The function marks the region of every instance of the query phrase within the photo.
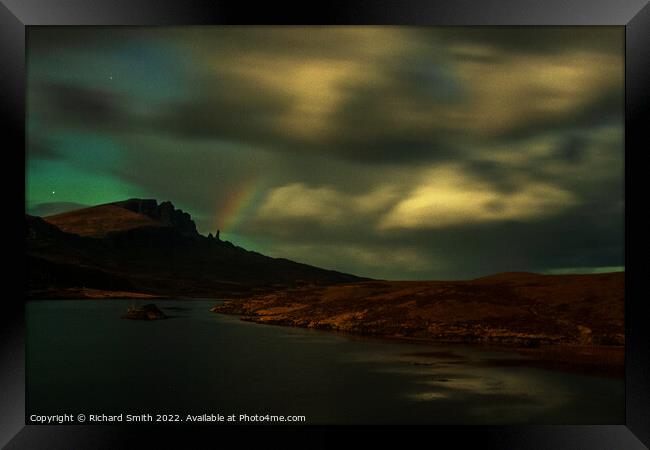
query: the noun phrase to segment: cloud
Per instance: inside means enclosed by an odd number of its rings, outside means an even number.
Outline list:
[[[55,148],[57,144],[50,139],[36,136],[33,133],[27,137],[26,153],[28,158],[42,159],[47,160],[56,160],[62,156]]]
[[[587,124],[622,110],[623,55],[608,46],[587,45],[591,39],[598,42],[621,38],[607,30],[588,33],[572,29],[567,41],[568,29],[539,30],[538,38],[528,29],[515,29],[508,32],[476,32],[469,28],[421,30],[407,27],[246,27],[234,28],[171,30],[167,33],[141,31],[140,42],[135,31],[126,29],[117,34],[120,54],[130,54],[153,42],[185,55],[194,70],[182,72],[187,89],[177,89],[186,94],[155,100],[143,96],[138,102],[124,90],[111,90],[103,84],[80,84],[73,80],[33,80],[38,107],[32,110],[50,121],[62,121],[62,125],[95,129],[106,132],[137,133],[144,131],[186,140],[224,140],[284,153],[325,155],[366,164],[384,164],[450,161],[465,157],[468,146],[507,140],[573,124]],[[97,38],[88,40],[104,49],[108,36],[100,32]],[[509,39],[528,41],[532,50],[508,43]],[[33,33],[33,40],[40,43],[49,33]],[[133,42],[129,51],[128,35]]]
[[[622,55],[609,55],[596,52],[568,52],[548,55],[505,55],[496,63],[461,59],[455,66],[459,77],[463,80],[471,101],[453,111],[458,124],[466,124],[470,131],[479,135],[491,136],[508,135],[543,124],[547,127],[561,125],[563,121],[575,122],[579,118],[589,114],[604,101],[610,102],[609,97],[617,98],[621,107],[623,98],[622,86],[624,71]]]
[[[280,223],[292,230],[291,221],[303,226],[307,224],[343,228],[362,223],[368,232],[398,229],[431,229],[503,221],[530,221],[555,215],[575,205],[580,201],[573,193],[550,183],[526,179],[513,180],[514,188],[505,191],[494,185],[473,176],[457,164],[440,166],[421,171],[419,176],[402,184],[384,184],[364,193],[345,193],[329,186],[309,187],[302,183],[294,183],[272,189],[257,213],[257,221],[264,223]]]
[[[345,213],[345,208],[342,204],[343,196],[331,188],[309,188],[300,183],[296,183],[274,189],[268,196],[260,211],[260,218],[264,220],[309,219],[324,223],[338,222]]]
[[[273,27],[80,28],[34,28],[29,33],[27,184],[35,191],[63,177],[73,192],[88,191],[87,180],[100,176],[111,181],[101,198],[128,195],[168,199],[192,213],[203,232],[221,230],[256,245],[255,250],[353,272],[387,278],[430,278],[475,276],[501,270],[545,270],[555,268],[621,266],[623,259],[624,165],[623,112],[624,30],[619,27],[428,27]],[[57,188],[58,199],[77,203],[81,198],[62,198]]]
[[[539,55],[557,54],[567,50],[590,51],[596,50],[607,54],[622,54],[624,46],[624,31],[623,27],[603,26],[576,27],[558,26],[547,26],[541,27],[519,26],[500,27],[486,26],[474,26],[470,27],[457,27],[433,28],[430,33],[434,35],[447,47],[452,48],[459,46],[483,46],[512,54]]]
[[[571,193],[549,184],[534,182],[523,182],[516,191],[505,193],[497,190],[489,184],[472,178],[454,166],[442,166],[428,172],[424,183],[415,188],[405,199],[401,201],[387,214],[380,221],[379,228],[385,230],[397,228],[437,228],[485,222],[502,221],[525,221],[552,215],[573,205],[577,201]]]
[[[127,100],[112,92],[95,88],[88,88],[65,82],[47,81],[32,87],[30,98],[36,114],[50,122],[56,122],[77,128],[95,128],[110,129],[118,123],[120,129],[125,123],[123,119],[130,116],[126,107]]]
[[[283,244],[269,249],[270,254],[279,255],[291,255],[292,258],[325,268],[334,268],[364,276],[391,279],[396,277],[394,270],[395,266],[404,267],[402,279],[425,277],[434,270],[440,270],[444,264],[439,261],[433,261],[427,253],[414,248],[401,246],[391,247],[355,245],[343,245],[332,243],[314,243],[308,244],[299,243],[295,244]]]
[[[310,221],[324,225],[341,225],[353,223],[361,217],[381,211],[396,198],[397,194],[391,187],[382,187],[365,194],[355,195],[349,195],[330,187],[309,187],[302,183],[294,183],[288,185],[275,188],[268,194],[257,215],[257,219],[262,222],[285,221]]]

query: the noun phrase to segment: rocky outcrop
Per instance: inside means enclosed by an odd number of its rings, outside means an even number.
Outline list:
[[[174,227],[182,234],[188,236],[198,236],[196,226],[189,213],[183,211],[175,208],[173,204],[169,201],[165,201],[158,204],[155,199],[139,199],[135,198],[120,202],[115,204],[124,208],[137,213],[145,215],[161,223],[166,226]]]
[[[126,313],[121,317],[122,319],[141,320],[155,320],[168,319],[167,315],[162,312],[155,304],[147,304],[140,307],[129,307]]]
[[[43,299],[69,288],[132,292],[166,296],[232,298],[255,293],[272,291],[305,284],[334,284],[365,280],[355,276],[248,251],[220,238],[219,230],[211,239],[197,233],[195,224],[187,213],[176,209],[169,201],[158,204],[155,200],[132,199],[119,202],[99,205],[44,218],[26,216],[26,240],[28,291]]]
[[[624,316],[624,272],[581,275],[548,275],[513,273],[465,281],[377,281],[327,286],[310,286],[253,296],[243,301],[235,300],[213,307],[212,312],[241,315],[244,320],[260,323],[342,331],[365,335],[420,339],[441,342],[466,342],[525,347],[529,348],[549,344],[568,345],[623,346],[625,341]]]

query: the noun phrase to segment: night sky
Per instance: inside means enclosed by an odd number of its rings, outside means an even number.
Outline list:
[[[452,279],[476,277],[502,271],[587,272],[622,269],[624,198],[624,27],[423,28],[411,27],[195,27],[180,28],[29,27],[28,32],[28,89],[26,187],[27,213],[43,215],[135,197],[169,200],[192,215],[201,233],[221,231],[221,238],[262,253],[371,277],[394,279]]]

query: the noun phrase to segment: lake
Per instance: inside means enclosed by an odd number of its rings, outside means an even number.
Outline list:
[[[40,300],[26,303],[27,334],[26,353],[28,414],[158,414],[219,414],[304,415],[308,424],[368,424],[391,423],[435,424],[608,424],[625,423],[624,380],[597,377],[526,367],[490,367],[479,363],[490,358],[521,358],[517,355],[461,345],[423,345],[357,337],[323,331],[255,324],[208,311],[216,300],[155,300],[156,305],[171,317],[161,321],[136,321],[119,319],[129,306],[152,301],[118,300]]]

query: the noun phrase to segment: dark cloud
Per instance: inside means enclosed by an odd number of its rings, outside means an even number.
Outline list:
[[[51,25],[41,26],[30,25],[27,30],[27,49],[29,58],[37,58],[52,57],[62,60],[69,58],[70,54],[79,52],[91,54],[101,52],[105,55],[114,52],[116,48],[123,48],[146,39],[158,39],[168,34],[163,27],[149,27],[81,26],[77,25],[71,26],[55,26]]]
[[[292,144],[291,137],[287,138],[280,134],[273,123],[287,107],[287,99],[264,92],[257,86],[247,86],[236,89],[232,86],[228,86],[228,91],[200,97],[177,103],[167,104],[157,117],[153,118],[150,125],[153,131],[170,134],[180,138],[200,140],[225,140],[238,141],[249,144],[280,145]],[[209,91],[210,87],[206,85],[204,89]],[[238,95],[232,95],[233,91]]]
[[[406,250],[422,258],[418,264],[401,263],[399,278],[470,278],[503,271],[543,271],[557,268],[622,266],[624,262],[622,211],[596,214],[603,211],[590,205],[552,219],[533,223],[512,221],[498,224],[466,225],[432,231],[385,234],[381,236],[374,235],[372,230],[362,224],[353,230],[336,233],[320,227],[298,222],[295,227],[287,227],[286,222],[282,233],[274,238],[306,262],[318,263],[322,257],[319,253],[327,253],[329,248],[346,247],[350,249],[361,247],[381,260]],[[395,267],[391,264],[385,269],[369,272],[368,262],[363,258],[357,259],[351,251],[345,261],[339,261],[341,269],[363,274],[391,278],[395,277]],[[269,239],[269,234],[261,231],[261,237]],[[306,245],[308,250],[303,253],[297,250]],[[305,229],[311,230],[308,234],[303,233]],[[277,226],[273,231],[283,229]]]
[[[199,142],[210,141],[228,141],[288,153],[306,153],[332,156],[358,162],[378,164],[443,160],[459,157],[459,149],[451,142],[453,134],[436,128],[393,129],[393,114],[399,114],[399,110],[390,112],[385,110],[387,94],[380,91],[357,93],[341,108],[332,126],[335,133],[315,142],[290,134],[278,124],[278,118],[291,106],[286,98],[262,91],[259,87],[249,86],[236,88],[231,85],[221,92],[184,101],[161,104],[155,112],[145,117],[133,113],[131,105],[122,95],[99,89],[84,88],[70,83],[57,82],[45,84],[34,88],[38,103],[34,113],[46,120],[79,129],[107,132],[136,133],[144,132]],[[414,93],[413,99],[424,101]],[[400,92],[389,94],[395,99]],[[204,89],[209,92],[210,87],[205,84]]]
[[[44,81],[33,87],[31,95],[33,112],[40,120],[46,121],[50,124],[56,123],[78,129],[95,130],[99,129],[109,131],[125,129],[133,118],[129,113],[127,106],[128,101],[118,94],[103,89],[83,87],[69,82],[53,81]]]
[[[234,29],[169,30],[167,34],[148,29],[138,30],[126,28],[115,33],[116,47],[139,38],[174,43],[182,48],[199,48],[198,54],[224,60],[222,65],[215,61],[216,69],[207,70],[199,65],[191,80],[192,94],[186,99],[149,105],[150,115],[135,114],[132,99],[106,89],[82,87],[76,82],[48,81],[34,88],[41,110],[49,120],[63,120],[76,127],[168,134],[178,138],[197,140],[227,140],[283,152],[318,153],[371,164],[445,160],[461,157],[456,142],[459,136],[473,136],[474,123],[435,117],[447,115],[447,111],[472,100],[471,95],[455,73],[454,63],[464,61],[465,56],[445,57],[445,48],[458,44],[492,45],[511,55],[565,52],[585,48],[606,53],[619,37],[616,30],[605,28],[570,29],[562,28],[478,28],[415,30],[399,27],[405,51],[386,57],[376,64],[368,63],[367,70],[381,80],[364,83],[340,82],[336,88],[342,98],[324,126],[328,133],[313,139],[291,131],[282,119],[295,107],[296,99],[291,93],[295,73],[288,69],[284,89],[271,89],[257,79],[241,75],[240,66],[254,73],[273,72],[273,67],[265,68],[265,59],[255,62],[260,56],[290,58],[286,64],[299,70],[303,63],[315,60],[327,65],[355,62],[354,58],[365,53],[356,46],[368,43],[350,31],[333,32],[325,28],[307,29],[300,32],[286,28],[272,29]],[[622,88],[602,90],[583,106],[555,114],[523,117],[492,135],[498,140],[521,139],[554,128],[561,130],[571,127],[596,125],[621,115],[623,104]],[[110,43],[111,29],[83,29],[77,34],[67,28],[53,34],[52,40],[60,45],[87,39],[89,48],[97,42],[99,52]],[[50,33],[39,29],[32,38],[38,48],[49,45]],[[250,57],[253,62],[242,63],[241,56]],[[485,70],[490,71],[495,63],[491,59]],[[547,95],[543,90],[536,97]]]
[[[596,215],[593,210],[581,208],[553,218],[532,223],[521,223],[513,222],[475,227],[461,227],[455,230],[443,230],[430,238],[428,250],[440,252],[446,256],[448,274],[463,273],[467,276],[478,276],[485,273],[518,270],[540,271],[560,267],[616,266],[624,264],[622,229],[623,225],[620,214]]]
[[[55,148],[56,144],[53,140],[40,137],[32,136],[28,137],[26,150],[27,158],[54,160],[63,157]]]
[[[574,164],[580,164],[584,159],[588,150],[587,146],[588,142],[584,137],[576,135],[568,135],[565,139],[561,147],[558,148],[557,152],[557,156],[564,159],[567,163]]]
[[[587,102],[581,107],[564,113],[537,118],[520,124],[504,131],[497,136],[495,140],[503,142],[515,141],[550,132],[561,133],[570,132],[574,129],[596,127],[607,125],[613,122],[618,122],[621,126],[624,115],[624,92],[621,84],[615,88],[602,90],[593,100]]]
[[[623,29],[602,27],[478,27],[456,28],[366,27],[278,27],[92,28],[33,28],[29,33],[28,121],[31,125],[27,158],[58,159],[63,165],[81,167],[72,147],[60,154],[51,135],[72,130],[110,140],[114,151],[101,174],[153,197],[168,199],[193,214],[202,231],[221,230],[260,244],[256,250],[364,275],[391,278],[461,278],[508,270],[543,270],[573,267],[617,266],[623,264]],[[417,222],[403,227],[381,228],[380,223],[399,204],[436,185],[432,179],[441,167],[458,176],[443,184],[458,188],[439,193],[460,212],[474,207],[468,193],[489,192],[483,213],[499,218],[434,227]],[[271,208],[263,215],[272,193],[285,192],[284,215]],[[72,203],[39,203],[31,209],[42,214],[76,206]],[[106,74],[114,61],[125,78],[119,86],[106,83]],[[172,83],[155,71],[178,57]],[[225,231],[226,214],[239,214],[247,207],[245,219]],[[156,69],[149,70],[139,56],[147,45],[159,49],[149,55]],[[129,85],[132,68],[125,55],[138,63],[139,78]],[[528,216],[508,213],[513,206],[536,209]],[[566,206],[543,202],[545,195],[566,199]],[[170,93],[177,80],[182,89]]]
[[[471,160],[466,162],[465,167],[469,173],[490,184],[500,192],[505,193],[515,193],[520,187],[520,183],[517,176],[521,175],[522,169],[514,169],[498,161],[484,160]],[[531,169],[526,167],[525,172],[529,177],[531,174]]]
[[[598,26],[565,27],[561,26],[539,26],[535,27],[523,26],[475,26],[459,28],[454,27],[435,29],[431,31],[432,35],[441,39],[447,47],[460,44],[492,46],[507,52],[522,54],[551,54],[574,50],[579,50],[622,54],[624,50],[624,27]]]

